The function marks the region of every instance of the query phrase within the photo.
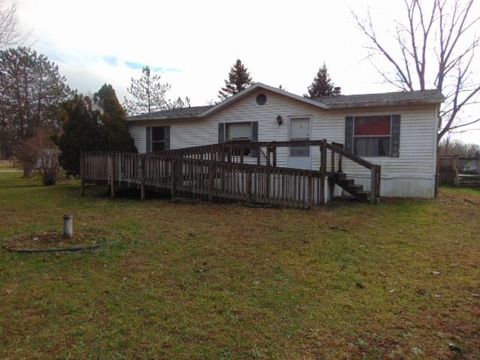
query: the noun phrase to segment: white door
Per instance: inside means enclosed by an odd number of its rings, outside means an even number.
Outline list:
[[[311,150],[309,146],[305,147],[293,147],[289,148],[288,159],[288,167],[302,169],[312,169]],[[298,140],[310,140],[310,118],[306,117],[300,117],[296,118],[290,118],[289,136],[291,141]]]

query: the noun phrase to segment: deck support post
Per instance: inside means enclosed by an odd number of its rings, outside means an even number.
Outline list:
[[[141,200],[145,200],[146,196],[145,181],[145,157],[142,156],[140,159],[140,184]]]
[[[328,201],[332,201],[333,197],[334,199],[335,189],[335,183],[331,177],[328,177]],[[325,203],[327,202],[326,200]]]

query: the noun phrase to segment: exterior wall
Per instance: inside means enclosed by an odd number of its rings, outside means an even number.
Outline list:
[[[383,157],[366,157],[366,160],[382,166],[381,196],[420,197],[430,198],[434,196],[434,190],[436,166],[436,142],[438,105],[427,105],[419,107],[400,107],[378,108],[374,110],[352,109],[345,111],[327,111],[311,105],[267,91],[260,90],[242,99],[223,110],[205,119],[137,122],[130,123],[130,131],[140,152],[146,152],[146,126],[170,125],[171,149],[218,143],[218,123],[227,122],[259,121],[259,141],[284,141],[289,139],[289,117],[309,116],[311,120],[311,140],[323,139],[343,143],[345,138],[345,116],[385,114],[401,114],[400,153],[399,158]],[[351,161],[344,159],[344,172],[351,176],[359,184],[363,184],[365,189],[369,189],[369,172]],[[279,147],[277,154],[277,166],[288,166],[288,149]],[[319,148],[311,148],[312,160],[312,169],[318,169],[320,164]],[[256,103],[255,99],[258,93],[267,93],[267,104],[261,106]],[[282,116],[283,124],[279,126],[276,120],[278,115]]]

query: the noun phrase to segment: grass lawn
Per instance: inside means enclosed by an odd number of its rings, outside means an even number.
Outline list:
[[[53,187],[41,187],[39,179],[21,180],[20,173],[0,172],[0,238],[42,230],[61,229],[61,216],[68,212],[73,213],[76,231],[102,229],[108,240],[106,248],[92,253],[25,255],[0,250],[0,359],[124,359],[480,359],[480,191],[444,188],[436,201],[407,200],[384,202],[377,206],[347,203],[312,211],[267,209],[252,209],[236,205],[171,203],[167,200],[108,199],[103,188],[87,188],[87,197],[80,198],[78,182],[65,182]]]

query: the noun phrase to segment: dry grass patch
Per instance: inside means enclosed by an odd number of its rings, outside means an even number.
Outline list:
[[[177,204],[164,200],[111,199],[102,196],[103,188],[89,188],[87,198],[80,198],[78,184],[70,181],[51,188],[38,187],[34,181],[19,179],[17,174],[0,174],[0,237],[60,227],[63,213],[73,212],[76,229],[101,229],[110,241],[102,251],[92,254],[23,256],[0,252],[0,358],[121,358],[318,359],[389,359],[477,359],[480,346],[479,292],[480,214],[480,193],[476,191],[443,189],[440,198],[434,201],[408,200],[384,202],[377,206],[349,204],[310,211],[248,208],[236,205],[199,204]]]

